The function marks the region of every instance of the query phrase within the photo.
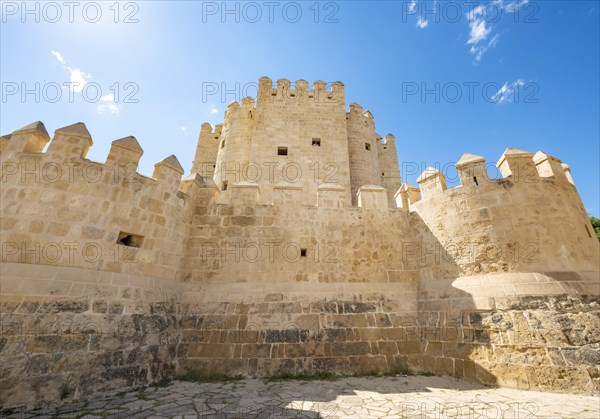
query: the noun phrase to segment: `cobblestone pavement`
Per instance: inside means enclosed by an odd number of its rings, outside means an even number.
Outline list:
[[[196,383],[175,381],[166,387],[151,387],[124,393],[112,393],[105,397],[59,407],[11,414],[10,418],[54,417],[61,418],[293,418],[504,418],[600,418],[600,397],[526,391],[502,388],[489,388],[453,378],[398,376],[377,378],[372,377],[346,378],[335,381],[267,381],[251,379],[221,383]]]

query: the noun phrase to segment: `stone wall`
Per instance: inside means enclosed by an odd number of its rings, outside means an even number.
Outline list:
[[[114,141],[105,164],[89,160],[84,157],[93,141],[84,124],[77,124],[57,130],[47,152],[41,152],[50,139],[42,123],[37,122],[13,133],[2,154],[1,224],[3,261],[80,267],[112,272],[124,272],[177,280],[180,276],[180,263],[185,252],[186,236],[194,200],[185,193],[195,182],[181,182],[183,170],[175,157],[171,156],[156,164],[152,179],[135,172],[143,151],[133,136]]]
[[[3,407],[42,405],[66,399],[83,399],[103,391],[124,388],[133,388],[173,376],[176,368],[176,348],[181,338],[178,321],[181,313],[180,296],[171,281],[152,277],[71,267],[15,263],[1,263],[0,270],[2,274],[0,304],[2,335],[0,339],[0,394]]]
[[[2,263],[0,267],[2,337],[0,350],[3,372],[0,382],[3,406],[60,401],[61,394],[80,399],[103,390],[141,385],[191,369],[232,374],[269,375],[327,372],[342,374],[411,370],[473,379],[485,383],[543,390],[599,392],[599,247],[567,168],[554,157],[508,149],[499,161],[502,179],[488,179],[484,158],[467,154],[456,164],[462,185],[448,190],[442,173],[428,168],[419,179],[420,189],[404,184],[396,195],[399,208],[389,208],[389,190],[376,184],[358,187],[355,206],[349,206],[350,183],[295,183],[279,181],[269,185],[229,179],[227,190],[197,172],[181,181],[183,170],[173,155],[157,164],[152,179],[134,172],[143,150],[132,136],[114,142],[105,164],[84,159],[92,139],[82,123],[59,129],[46,152],[41,152],[50,139],[42,123],[35,123],[3,138],[1,203]],[[259,108],[246,101],[228,113],[221,137],[229,135],[228,118],[241,117],[257,122]],[[204,138],[218,134],[204,127]]]

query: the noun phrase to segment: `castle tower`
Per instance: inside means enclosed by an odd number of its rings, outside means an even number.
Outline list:
[[[217,152],[218,152],[221,139],[221,134],[223,126],[222,124],[216,124],[214,132],[210,124],[206,122],[202,124],[195,156],[192,168],[191,173],[197,173],[204,177],[212,177],[216,167]]]
[[[381,185],[381,177],[378,154],[378,142],[372,115],[369,111],[363,113],[361,106],[355,103],[352,103],[346,117],[348,137],[348,151],[350,166],[351,192],[353,205],[357,205],[357,193],[361,186],[368,185]]]
[[[226,110],[224,122],[217,153],[216,166],[213,178],[216,185],[221,191],[225,191],[231,183],[238,183],[245,180],[250,156],[251,137],[254,123],[254,100],[250,98],[244,98],[242,102],[242,107],[235,101],[230,104]]]
[[[344,85],[339,82],[332,83],[328,90],[326,82],[315,81],[312,91],[305,80],[299,80],[293,84],[287,79],[279,79],[274,87],[270,78],[263,77],[259,81],[259,93],[251,135],[249,180],[259,183],[261,202],[270,204],[273,199],[273,192],[276,187],[284,185],[293,185],[297,191],[298,203],[316,205],[317,197],[317,188],[322,184],[337,184],[345,189],[347,197],[347,205],[350,205],[350,182],[345,115]]]
[[[377,145],[379,165],[381,172],[381,185],[386,189],[389,207],[393,208],[396,207],[395,195],[401,186],[402,185],[397,153],[395,138],[392,134],[388,134],[382,141],[378,141]]]

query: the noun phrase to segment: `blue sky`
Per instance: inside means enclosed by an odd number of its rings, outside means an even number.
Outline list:
[[[242,90],[254,95],[252,85],[260,77],[333,81],[345,82],[347,103],[357,102],[373,113],[379,134],[395,134],[404,180],[413,183],[425,166],[451,167],[465,152],[481,155],[494,164],[507,146],[535,152],[542,149],[569,164],[588,213],[600,215],[599,193],[600,119],[600,25],[598,1],[535,1],[517,0],[460,2],[406,1],[282,2],[227,2],[230,13],[223,13],[223,2],[168,1],[102,2],[79,2],[71,11],[65,3],[28,3],[28,14],[19,2],[2,2],[1,49],[2,106],[0,118],[2,135],[41,119],[50,132],[78,121],[85,122],[95,142],[87,157],[104,162],[112,141],[133,134],[145,149],[139,171],[150,176],[155,163],[174,153],[189,172],[201,122],[219,123],[228,102],[241,98]],[[206,95],[207,83],[235,91],[239,82],[238,93]],[[39,93],[22,96],[23,88]],[[72,80],[80,85],[63,85]]]

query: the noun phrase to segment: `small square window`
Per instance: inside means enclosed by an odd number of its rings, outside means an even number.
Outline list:
[[[222,191],[228,190],[227,189],[228,185],[228,181],[223,181],[222,186]]]
[[[282,156],[287,156],[288,154],[288,148],[286,147],[278,147],[277,150],[277,155]]]
[[[320,147],[321,145],[321,139],[319,138],[313,138],[312,141],[312,146]]]
[[[306,257],[307,255],[307,250],[306,248],[302,248],[300,251],[300,256],[302,257]]]
[[[371,149],[371,145],[369,143],[365,143],[365,150],[370,151]]]
[[[116,243],[122,245],[130,247],[141,248],[144,238],[143,236],[138,235],[125,232],[120,232],[117,239]]]

